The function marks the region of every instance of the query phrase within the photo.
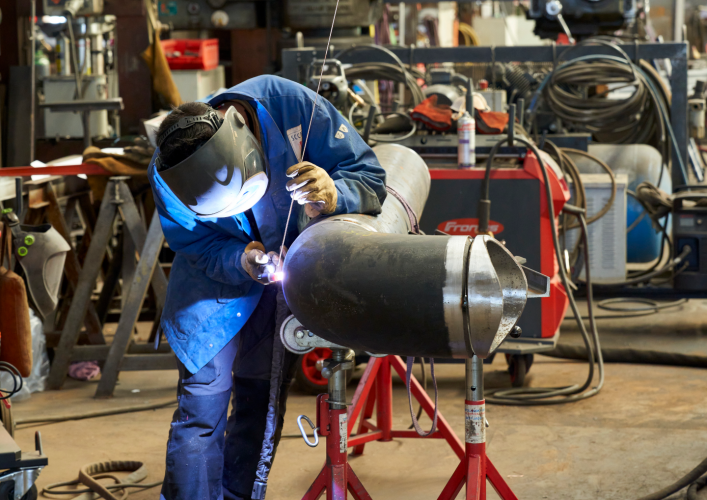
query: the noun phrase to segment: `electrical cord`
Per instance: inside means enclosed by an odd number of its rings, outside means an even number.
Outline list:
[[[680,254],[661,268],[642,275],[638,277],[615,283],[605,283],[593,285],[604,289],[609,288],[620,287],[644,283],[662,274],[667,271],[672,269],[682,262],[688,256],[691,251],[691,247],[685,246]]]
[[[588,230],[583,209],[565,204],[564,210],[579,218],[585,250],[584,257],[587,274],[587,299],[591,335],[586,329],[572,292],[564,265],[558,265],[559,273],[587,351],[587,358],[589,362],[589,372],[586,381],[581,385],[577,384],[572,386],[545,388],[521,388],[506,390],[490,390],[486,401],[491,404],[528,406],[561,404],[583,400],[598,394],[604,383],[604,366],[598,333],[594,319],[593,300],[591,274],[589,269]],[[535,155],[542,173],[552,231],[553,245],[558,263],[563,262],[556,221],[551,187],[547,168],[538,149],[533,143],[521,138],[515,138],[516,141],[527,146]],[[491,150],[482,187],[482,199],[488,200],[491,164],[501,145],[508,141],[507,137],[497,143]],[[595,371],[595,361],[598,367],[598,384],[591,388]],[[485,222],[485,227],[488,227],[488,218]],[[488,217],[491,213],[486,213],[483,217]],[[479,225],[481,231],[482,223],[481,219]]]
[[[696,494],[698,489],[704,487],[707,478],[702,477],[707,471],[707,457],[700,464],[687,474],[674,483],[665,488],[651,494],[642,497],[638,500],[663,500],[675,493],[688,486],[688,500],[690,500],[690,494],[696,500]]]
[[[7,389],[0,388],[0,400],[4,400],[8,399],[12,397],[16,394],[20,392],[24,384],[24,380],[18,369],[10,363],[5,361],[0,361],[0,371],[10,372],[13,382],[13,388],[9,390]]]
[[[684,298],[679,300],[667,303],[660,303],[651,299],[641,298],[634,298],[618,297],[603,300],[597,303],[597,307],[604,310],[615,312],[648,312],[648,311],[656,313],[662,310],[679,306],[688,302],[688,299]],[[645,304],[647,307],[616,307],[615,304],[630,304],[632,303]]]
[[[530,122],[534,123],[540,98],[551,99],[556,108],[552,111],[566,114],[565,121],[591,132],[602,142],[617,143],[643,142],[650,143],[659,148],[664,159],[658,185],[671,158],[671,147],[678,148],[668,109],[671,97],[669,91],[654,70],[644,60],[635,65],[625,52],[613,42],[598,38],[590,38],[565,51],[564,56],[570,53],[577,47],[591,45],[602,45],[615,51],[618,56],[596,54],[583,56],[563,62],[547,75],[532,95],[528,113]],[[603,99],[609,92],[634,86],[634,91],[627,99]],[[586,93],[588,89],[614,82],[618,86],[590,98]],[[688,179],[685,163],[681,155],[676,156],[684,178]],[[558,73],[561,77],[559,82],[553,79]],[[638,112],[631,117],[622,113]],[[589,117],[597,118],[594,124]],[[552,81],[559,84],[554,88]]]
[[[707,356],[703,356],[661,351],[642,349],[601,347],[602,356],[605,363],[643,364],[648,365],[689,367],[707,369]],[[544,352],[544,356],[564,359],[581,360],[587,360],[587,351],[582,346],[559,343],[553,350]]]
[[[673,206],[673,202],[671,196],[649,182],[642,182],[637,187],[635,192],[631,191],[629,194],[637,200],[642,206],[645,212],[651,219],[655,227],[660,228],[658,221],[672,212]]]
[[[355,110],[358,106],[358,103],[354,102],[352,106],[350,108],[348,115],[348,119],[349,123],[353,126],[355,126],[354,123],[353,114]]]
[[[72,415],[65,415],[42,417],[19,419],[15,420],[17,425],[27,424],[56,423],[108,416],[159,409],[171,406],[177,405],[177,400],[172,401],[146,405],[135,405],[122,408],[90,412]]]
[[[477,46],[481,45],[479,38],[472,26],[468,24],[463,22],[459,22],[458,28],[459,34],[463,36],[465,46]]]
[[[405,68],[401,69],[397,66],[393,64],[380,62],[367,62],[352,65],[346,69],[346,73],[347,79],[380,80],[387,80],[405,84],[411,93],[413,106],[419,105],[425,98],[424,93],[416,79],[424,76],[419,71]]]
[[[575,155],[583,156],[593,161],[602,167],[602,168],[610,177],[612,187],[610,197],[601,210],[592,216],[587,218],[587,223],[588,225],[602,218],[611,208],[615,200],[617,185],[615,175],[609,166],[599,158],[587,152],[580,150],[569,148],[562,148],[562,152]],[[579,223],[567,226],[566,230],[572,229],[578,227]],[[586,203],[584,207],[586,211]]]
[[[406,114],[398,112],[386,113],[388,114],[380,113],[374,115],[374,119],[379,116],[385,116],[396,115],[404,117],[408,119],[412,127],[410,131],[400,136],[395,136],[391,134],[370,134],[368,138],[372,141],[384,143],[396,143],[413,136],[417,131],[417,123]],[[358,103],[354,103],[349,111],[348,117],[349,123],[357,129],[356,122],[353,117],[354,110],[358,107]]]
[[[370,140],[383,143],[396,143],[403,140],[407,139],[413,136],[417,131],[417,124],[413,121],[411,130],[405,134],[400,136],[392,136],[389,134],[370,134]]]
[[[661,303],[651,299],[643,298],[617,297],[615,298],[605,299],[597,303],[597,307],[604,310],[623,313],[622,314],[606,315],[595,315],[595,319],[621,319],[648,316],[658,313],[663,310],[680,306],[689,302],[686,298],[667,303]],[[631,303],[645,304],[647,307],[627,307],[623,308],[614,306],[613,304],[629,304]],[[574,319],[565,316],[564,320]],[[583,319],[588,319],[588,316],[582,316]]]
[[[590,132],[601,142],[625,144],[632,143],[646,143],[655,139],[661,128],[658,106],[649,89],[649,85],[645,78],[622,49],[610,42],[597,39],[590,39],[574,46],[595,45],[607,46],[616,50],[622,57],[618,58],[609,56],[599,55],[580,57],[564,62],[548,75],[549,80],[543,90],[543,96],[551,111],[566,122]],[[609,93],[629,88],[635,89],[628,97],[621,98],[605,99]],[[609,86],[605,90],[589,96],[590,89],[595,89],[599,86]]]

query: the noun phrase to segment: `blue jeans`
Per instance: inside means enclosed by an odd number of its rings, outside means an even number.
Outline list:
[[[250,499],[265,430],[269,396],[273,335],[279,335],[279,327],[289,312],[275,286],[267,286],[255,311],[241,331],[208,363],[196,373],[190,373],[179,362],[178,407],[172,419],[167,449],[166,470],[160,500],[233,500]],[[291,382],[297,356],[288,352],[285,357],[285,374],[280,393],[280,410],[276,440],[276,447],[281,434],[288,388]],[[233,393],[233,411],[228,416],[228,408]]]

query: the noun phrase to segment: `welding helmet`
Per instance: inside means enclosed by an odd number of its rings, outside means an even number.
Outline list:
[[[37,312],[42,318],[46,318],[56,308],[66,254],[70,250],[70,246],[60,233],[49,224],[35,226],[29,225],[21,225],[15,215],[7,217],[12,235],[14,252],[26,278],[28,291]]]
[[[158,156],[156,164],[160,176],[178,199],[197,216],[207,218],[232,216],[252,208],[262,197],[267,189],[269,180],[268,169],[262,150],[256,137],[247,126],[243,116],[231,106],[222,120],[215,110],[211,110],[205,115],[184,117],[164,133],[165,139],[176,130],[190,127],[197,123],[206,123],[216,130],[213,136],[188,158],[173,166],[166,166]]]

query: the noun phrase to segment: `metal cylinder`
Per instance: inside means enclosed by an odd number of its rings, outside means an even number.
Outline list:
[[[306,228],[290,248],[285,262],[283,287],[288,306],[304,327],[328,341],[369,352],[444,358],[468,358],[474,354],[483,358],[495,350],[515,324],[524,307],[527,296],[527,282],[523,272],[509,252],[492,237],[438,236],[408,235],[412,228],[405,207],[395,196],[389,195],[379,216],[347,215],[331,217]],[[422,159],[413,151],[398,145],[387,145],[373,148],[387,174],[387,184],[404,198],[417,215],[421,214],[429,190],[429,173]]]
[[[340,369],[331,374],[328,383],[329,402],[333,410],[334,409],[346,409],[346,387],[347,383],[346,376],[347,370],[343,369]],[[347,355],[350,351],[342,349],[333,349],[331,360],[338,362],[343,363],[347,360]]]
[[[471,401],[480,401],[484,400],[484,389],[483,364],[482,360],[475,356],[470,359],[465,360],[466,365],[465,367],[466,371],[465,375],[466,387],[466,400]]]

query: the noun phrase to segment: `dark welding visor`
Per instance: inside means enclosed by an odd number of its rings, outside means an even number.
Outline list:
[[[173,167],[158,172],[167,185],[181,202],[198,216],[205,217],[229,217],[252,208],[262,197],[268,188],[268,176],[266,163],[262,151],[254,134],[249,130],[242,115],[232,107],[226,113],[223,123],[212,137],[193,154]]]

